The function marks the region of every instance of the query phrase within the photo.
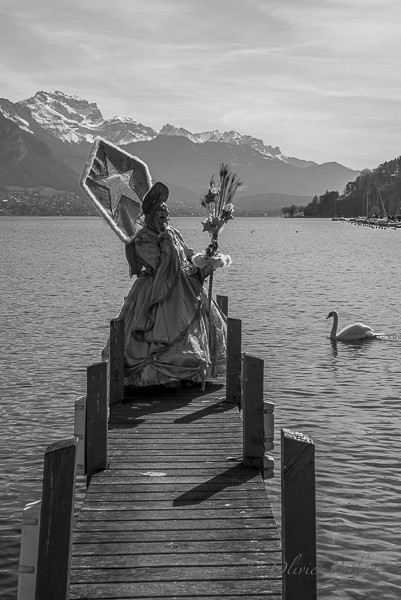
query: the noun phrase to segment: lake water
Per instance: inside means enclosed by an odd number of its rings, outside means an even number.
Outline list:
[[[400,259],[401,231],[364,228],[329,220],[242,218],[229,223],[221,236],[221,248],[233,257],[232,267],[215,275],[215,292],[229,296],[229,315],[243,320],[243,350],[264,358],[266,398],[276,404],[276,478],[267,485],[279,521],[280,427],[288,427],[310,435],[316,444],[317,484],[318,573],[319,599],[367,599],[398,600],[401,596],[400,366],[401,362],[400,300],[401,294]],[[118,312],[130,286],[123,245],[100,218],[11,218],[0,218],[1,301],[0,404],[1,425],[0,525],[0,596],[5,600],[16,599],[21,517],[25,503],[40,499],[44,450],[50,443],[73,436],[73,402],[86,391],[86,366],[98,361],[109,330],[109,322]],[[329,341],[330,321],[324,319],[333,308],[340,312],[340,326],[361,320],[388,335],[385,339],[347,344]],[[209,242],[197,218],[175,218],[171,221],[197,251]]]

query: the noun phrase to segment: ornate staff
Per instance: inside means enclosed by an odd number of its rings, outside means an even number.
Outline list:
[[[206,209],[207,217],[205,221],[202,221],[203,231],[210,233],[211,241],[203,253],[196,254],[191,258],[194,265],[202,269],[211,265],[212,269],[209,280],[208,301],[210,316],[210,311],[212,298],[213,276],[214,271],[219,268],[225,268],[231,264],[231,257],[227,255],[222,254],[219,249],[218,237],[227,222],[233,218],[234,207],[233,200],[236,192],[238,188],[243,182],[239,180],[237,174],[230,171],[227,164],[222,163],[220,166],[220,178],[218,186],[215,182],[213,175],[211,179],[208,191],[201,200],[201,205]]]

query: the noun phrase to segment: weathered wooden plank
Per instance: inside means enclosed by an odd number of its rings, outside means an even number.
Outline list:
[[[222,597],[225,600],[239,600],[240,596],[242,600],[266,600],[266,595],[252,594],[238,596],[238,594],[232,595],[226,593],[223,597],[220,593],[220,595],[197,595],[196,597],[192,596],[183,595],[170,597],[164,596],[157,596],[158,600],[163,600],[168,598],[168,600],[194,600],[195,597],[198,600],[221,600]],[[277,594],[273,593],[268,596],[269,600],[281,599],[281,594]],[[138,597],[136,595],[135,600],[148,600],[151,598],[155,598],[154,596]],[[79,599],[81,600],[88,599],[93,600],[93,596],[80,596]],[[127,596],[123,598],[119,596],[118,600],[132,600],[132,596],[128,597]],[[77,598],[74,596],[74,600]]]
[[[167,469],[163,472],[161,469],[153,470],[146,467],[142,469],[130,469],[127,464],[127,468],[109,470],[103,473],[97,480],[107,481],[111,479],[117,483],[120,478],[124,482],[131,482],[135,483],[142,482],[147,483],[150,478],[162,479],[166,482],[185,482],[188,480],[195,480],[211,478],[223,481],[226,479],[236,483],[241,482],[245,483],[254,480],[258,480],[258,475],[253,471],[244,471],[243,465],[228,467],[224,470],[217,468],[212,465],[203,469],[201,465],[191,470],[185,469]]]
[[[171,471],[176,469],[183,470],[188,469],[192,471],[198,465],[204,468],[212,467],[224,470],[231,464],[241,464],[241,459],[232,457],[228,460],[213,456],[205,457],[201,463],[195,454],[191,457],[181,456],[181,460],[175,460],[168,462],[164,462],[166,456],[150,457],[148,456],[139,462],[139,456],[128,456],[122,453],[117,457],[113,452],[113,456],[110,462],[111,468],[122,469],[130,469],[138,471],[151,468],[167,470]]]
[[[193,481],[185,483],[164,483],[160,485],[160,477],[157,481],[150,482],[147,484],[141,484],[136,486],[132,483],[114,483],[111,479],[108,484],[98,480],[96,483],[92,482],[93,487],[92,492],[95,493],[96,489],[104,493],[108,491],[118,492],[149,493],[159,493],[166,494],[173,491],[177,500],[186,501],[190,502],[195,498],[202,500],[202,498],[208,498],[216,494],[224,489],[229,490],[229,484],[221,485],[225,482],[209,482],[205,483],[201,482],[199,485],[195,486]],[[241,484],[231,486],[232,496],[236,495],[240,491],[247,492],[256,491],[260,491],[260,487],[259,482],[249,482],[245,485]]]
[[[163,510],[170,512],[179,509],[185,512],[193,511],[195,507],[195,503],[189,504],[185,502],[177,502],[161,500],[153,500],[152,498],[139,501],[137,496],[133,494],[128,498],[115,496],[111,498],[107,493],[100,496],[93,494],[86,497],[85,502],[81,509],[82,512],[93,510],[105,510],[112,511],[116,510],[143,511],[156,511]],[[230,501],[212,498],[197,504],[196,511],[203,515],[210,511],[228,510],[230,508],[240,510],[256,508],[262,509],[270,516],[273,514],[270,506],[266,504],[266,496],[262,496],[239,500],[236,498]]]
[[[236,418],[237,420],[237,410],[230,409],[230,411],[214,413],[204,415],[200,418],[195,419],[192,409],[186,413],[182,413],[175,415],[165,415],[162,417],[155,415],[140,414],[135,416],[123,415],[119,419],[113,418],[110,428],[110,432],[114,432],[118,429],[133,429],[144,426],[145,428],[150,429],[154,426],[161,429],[164,426],[172,428],[178,426],[182,429],[189,429],[195,425],[198,428],[206,428],[210,426],[216,429],[223,427],[224,423],[231,427],[237,427]]]
[[[254,552],[211,552],[201,553],[197,552],[191,553],[153,553],[144,555],[136,553],[131,555],[126,553],[115,556],[110,561],[110,554],[75,555],[72,560],[72,569],[109,569],[112,565],[113,569],[152,567],[160,568],[173,567],[224,567],[245,566],[250,567],[266,565],[275,565],[281,568],[281,555],[280,551],[268,552],[261,550]]]
[[[155,474],[160,474],[159,476],[177,477],[182,476],[186,477],[192,474],[196,476],[215,477],[213,476],[228,477],[235,479],[244,480],[240,473],[231,473],[222,467],[227,467],[227,463],[224,465],[206,464],[200,465],[198,462],[191,466],[187,465],[184,469],[180,465],[175,468],[170,465],[161,465],[157,463],[144,463],[141,468],[136,465],[128,463],[115,463],[112,465],[117,477],[129,477],[158,476]]]
[[[166,428],[143,432],[140,428],[135,427],[127,428],[118,435],[116,439],[125,439],[146,438],[147,436],[158,437],[158,436],[174,438],[176,435],[180,437],[202,438],[206,435],[207,438],[212,438],[221,433],[226,435],[224,437],[236,439],[237,441],[237,434],[240,429],[237,425],[230,427],[215,427],[213,428],[205,427],[196,431],[188,428],[184,429],[180,429],[176,428],[176,432],[172,429],[168,430]],[[113,439],[113,434],[109,436]]]
[[[215,468],[194,470],[192,474],[185,472],[179,475],[156,470],[156,471],[144,469],[140,471],[129,470],[113,471],[108,470],[98,474],[93,480],[93,486],[100,482],[104,484],[111,480],[116,484],[127,484],[131,483],[136,484],[145,483],[143,484],[153,483],[154,480],[163,485],[169,483],[175,483],[179,484],[194,483],[196,484],[214,482],[229,485],[231,480],[233,485],[245,485],[255,483],[260,486],[261,483],[259,474],[253,470],[247,471],[243,474],[243,467],[230,467],[227,465],[228,468],[224,471]]]
[[[127,486],[113,486],[111,484],[104,486],[95,486],[87,491],[86,497],[89,501],[104,497],[110,498],[110,501],[117,500],[124,498],[143,502],[151,500],[173,502],[175,506],[185,503],[189,505],[199,505],[209,501],[231,501],[237,499],[247,505],[249,499],[256,498],[263,498],[266,503],[266,492],[259,485],[245,489],[215,487],[205,486],[200,489],[189,487],[187,492],[183,495],[178,488],[168,491],[164,488],[152,487],[149,491],[139,490],[134,490],[128,485],[128,490],[120,489]]]
[[[201,445],[197,444],[183,443],[182,445],[168,444],[161,444],[158,446],[156,441],[152,444],[143,443],[139,444],[131,442],[125,443],[109,443],[109,449],[114,450],[124,451],[125,446],[129,446],[129,452],[136,456],[141,452],[147,456],[157,456],[170,454],[173,461],[175,456],[180,455],[180,448],[185,449],[185,455],[181,450],[181,456],[193,456],[201,450],[204,457],[217,456],[219,452],[222,458],[231,458],[238,455],[239,451],[239,446],[233,443],[223,444],[218,445],[214,444],[206,444]]]
[[[253,594],[249,595],[249,593],[245,596],[241,596],[241,600],[266,600],[266,595]],[[221,600],[222,597],[221,594],[217,596],[207,594],[209,595],[196,596],[196,600]],[[179,595],[181,596],[177,596],[169,597],[175,600],[194,600],[194,596]],[[224,594],[224,600],[237,600],[240,598],[236,593],[235,596]],[[269,594],[269,600],[281,599],[281,594]],[[135,597],[135,600],[149,600],[150,596],[144,597]],[[131,600],[133,596],[129,596],[131,597],[118,598],[118,600]],[[163,598],[167,599],[167,596],[158,596],[159,600]],[[90,597],[85,595],[86,596],[80,596],[79,598],[85,599]],[[89,598],[93,598],[92,596]]]
[[[156,411],[160,414],[164,414],[164,411],[179,410],[185,411],[190,406],[194,407],[217,406],[226,402],[224,385],[220,385],[209,391],[202,392],[200,387],[196,388],[185,388],[171,390],[169,393],[161,393],[166,390],[149,390],[148,395],[140,395],[142,391],[135,389],[132,396],[128,397],[125,389],[125,396],[123,405],[113,408],[113,414],[119,415],[128,409],[139,412],[140,411],[151,413]]]
[[[247,520],[260,519],[267,523],[269,519],[273,519],[273,515],[263,508],[256,508],[232,509],[232,507],[208,510],[206,509],[199,511],[183,510],[179,508],[167,510],[142,510],[138,511],[128,510],[116,510],[90,509],[83,510],[80,516],[80,522],[112,520],[113,522],[120,521],[134,521],[139,522],[148,521],[152,521],[156,527],[156,521],[188,521],[192,523],[194,521],[213,521],[213,523],[207,523],[206,526],[212,525],[217,520]]]
[[[114,441],[116,446],[123,446],[126,444],[132,444],[133,448],[148,447],[148,446],[152,447],[156,444],[159,446],[163,446],[168,448],[172,445],[177,448],[186,448],[190,449],[194,447],[194,445],[199,448],[205,447],[224,448],[226,443],[235,445],[235,436],[229,435],[222,436],[224,439],[216,437],[216,435],[211,435],[205,438],[193,436],[191,439],[189,436],[176,436],[160,437],[157,435],[152,436],[130,436],[120,437]]]
[[[116,520],[112,521],[106,520],[98,520],[86,521],[80,519],[76,526],[76,531],[84,530],[89,531],[155,531],[204,530],[210,530],[212,527],[212,532],[216,539],[219,535],[218,530],[233,529],[241,530],[245,527],[251,529],[276,529],[276,524],[273,519],[259,518],[248,518],[245,523],[241,523],[241,520],[233,518],[221,519],[216,518],[211,521],[206,521],[194,518],[195,519],[175,519],[147,521],[138,519],[134,521]]]
[[[130,441],[145,441],[150,438],[156,441],[172,440],[183,441],[188,440],[197,442],[204,441],[208,443],[213,440],[219,444],[223,441],[235,440],[240,428],[236,428],[234,432],[221,429],[211,431],[209,428],[204,431],[197,431],[191,430],[170,432],[166,431],[162,432],[161,431],[145,432],[133,429],[131,430],[126,430],[117,438],[121,441],[125,440]],[[219,438],[215,439],[218,433]]]
[[[204,407],[196,418],[193,409],[186,411],[167,413],[161,417],[156,414],[137,413],[128,415],[123,415],[118,419],[112,418],[110,425],[110,432],[115,432],[118,428],[122,431],[126,429],[138,429],[143,425],[149,429],[153,424],[160,426],[164,424],[167,426],[174,426],[178,428],[188,429],[191,427],[205,427],[209,424],[219,428],[226,420],[227,426],[233,427],[237,426],[236,420],[238,411],[236,407],[234,409],[230,408],[229,410],[212,413],[210,407],[206,415]]]
[[[158,599],[169,598],[180,598],[185,595],[193,600],[205,596],[217,595],[221,597],[234,594],[242,599],[251,598],[250,589],[252,584],[252,593],[268,596],[280,594],[281,586],[281,578],[276,580],[254,580],[251,585],[249,580],[197,581],[178,582],[174,581],[147,582],[142,584],[122,583],[104,583],[80,584],[71,586],[71,598],[102,598],[124,600],[130,598],[154,598]]]
[[[139,448],[132,448],[130,444],[129,447],[112,445],[114,444],[109,442],[111,461],[115,457],[122,455],[127,457],[127,461],[137,459],[140,465],[139,458],[145,462],[150,460],[155,457],[161,457],[166,458],[166,450],[159,448],[147,448],[146,454]],[[219,455],[215,449],[208,448],[202,449],[202,455],[205,462],[210,460],[239,462],[238,458],[242,458],[242,453],[237,445],[226,445]],[[173,462],[189,460],[199,462],[199,451],[193,448],[189,449],[183,454],[179,448],[173,448],[167,453]]]
[[[221,414],[212,414],[209,416],[194,420],[193,422],[188,420],[193,419],[193,412],[189,411],[187,419],[179,418],[155,418],[154,416],[138,415],[138,418],[126,417],[118,421],[113,419],[110,425],[110,434],[115,434],[118,430],[122,433],[126,430],[128,431],[133,430],[137,431],[142,429],[142,426],[149,430],[154,428],[160,430],[166,427],[170,430],[174,428],[184,431],[189,431],[195,427],[198,429],[206,429],[209,427],[213,429],[221,429],[225,428],[234,429],[238,429],[237,417],[237,412],[234,414],[229,413]]]
[[[142,429],[142,426],[147,429],[152,429],[154,424],[160,430],[164,425],[171,430],[175,427],[178,430],[190,430],[195,428],[200,429],[206,429],[208,425],[213,426],[214,429],[223,428],[225,422],[227,427],[234,429],[238,427],[237,418],[237,408],[235,413],[230,411],[223,414],[212,414],[206,417],[198,419],[194,419],[193,410],[185,414],[185,419],[183,415],[172,415],[167,420],[167,416],[162,419],[142,414],[135,418],[127,416],[119,422],[113,419],[110,426],[110,433],[115,432],[118,428],[122,433],[126,430],[133,430],[137,431]]]
[[[178,541],[216,541],[216,531],[204,529],[198,530],[194,529],[190,530],[160,530],[130,531],[125,528],[118,531],[114,531],[104,530],[100,527],[94,530],[91,528],[87,529],[79,527],[74,531],[74,543],[102,542],[103,541],[108,543],[117,542],[161,542],[167,541],[171,543]],[[218,540],[230,542],[233,540],[279,540],[280,537],[276,528],[262,528],[258,529],[246,528],[238,528],[232,529],[219,530]]]
[[[94,583],[133,582],[136,586],[142,582],[171,581],[177,582],[186,581],[230,581],[250,580],[254,581],[280,578],[281,566],[279,561],[277,564],[270,564],[236,565],[189,567],[181,566],[177,567],[173,566],[169,567],[151,566],[133,568],[128,566],[120,568],[105,568],[77,569],[74,584],[85,583]]]
[[[248,556],[269,553],[281,560],[281,543],[279,539],[233,539],[228,546],[225,539],[204,541],[195,540],[187,541],[177,541],[173,542],[167,541],[130,542],[116,542],[112,543],[106,542],[101,543],[97,542],[89,543],[80,542],[73,545],[73,556],[99,556],[138,555],[146,561],[149,555],[167,555],[166,560],[192,560],[193,555],[198,556],[213,554],[216,560],[219,553],[226,556],[227,552],[238,555],[242,559],[246,560]]]
[[[84,505],[81,510],[99,505],[122,506],[122,507],[129,506],[131,510],[140,509],[152,510],[153,508],[170,509],[179,508],[189,510],[200,510],[214,508],[218,510],[220,506],[227,504],[237,507],[247,508],[254,506],[266,507],[267,510],[271,510],[270,506],[266,504],[266,497],[264,491],[254,490],[247,492],[236,493],[233,489],[230,494],[225,494],[221,492],[206,496],[202,493],[178,498],[174,492],[170,492],[166,494],[161,491],[152,491],[148,493],[142,492],[138,493],[128,492],[115,493],[112,487],[109,492],[99,492],[99,495],[94,492],[87,493]]]

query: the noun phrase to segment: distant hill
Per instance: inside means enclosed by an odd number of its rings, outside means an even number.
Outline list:
[[[29,187],[40,186],[49,186],[59,190],[79,191],[78,181],[73,170],[53,155],[46,144],[35,136],[22,130],[13,122],[5,118],[0,112],[0,185]]]

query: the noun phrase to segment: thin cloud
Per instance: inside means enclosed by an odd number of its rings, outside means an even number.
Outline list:
[[[284,153],[321,162],[334,160],[355,168],[372,167],[399,154],[400,90],[398,65],[401,46],[399,31],[401,4],[396,0],[297,0],[263,2],[259,0],[143,0],[85,0],[48,1],[4,0],[0,9],[0,74],[3,84],[3,95],[14,102],[31,96],[39,90],[59,90],[95,101],[106,118],[122,113],[157,129],[168,122],[196,131],[215,129],[232,129],[261,138],[268,144],[279,145]]]

